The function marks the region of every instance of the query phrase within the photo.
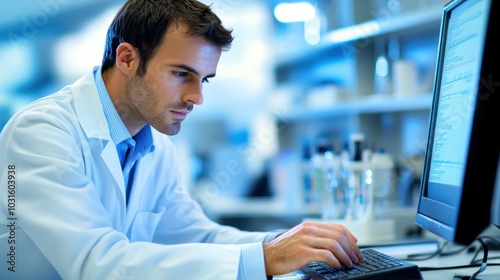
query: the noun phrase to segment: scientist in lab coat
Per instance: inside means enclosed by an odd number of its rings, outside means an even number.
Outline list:
[[[288,273],[312,261],[322,261],[338,268],[342,265],[349,267],[363,258],[354,237],[343,225],[305,222],[280,234],[263,232],[247,232],[214,223],[207,218],[198,204],[189,197],[180,184],[175,149],[168,136],[178,133],[182,122],[194,107],[203,102],[202,87],[207,80],[214,77],[221,53],[229,48],[233,39],[231,31],[223,27],[218,17],[205,5],[194,0],[129,0],[118,12],[109,29],[103,62],[74,83],[29,105],[15,114],[0,133],[0,279],[215,279],[263,279],[267,276]]]

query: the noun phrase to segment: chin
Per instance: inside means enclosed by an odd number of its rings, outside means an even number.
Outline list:
[[[167,125],[153,126],[156,130],[163,134],[170,135],[172,136],[178,134],[180,130],[181,126],[182,125],[178,122],[170,124]]]

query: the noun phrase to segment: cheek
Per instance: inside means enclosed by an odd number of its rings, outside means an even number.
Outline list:
[[[150,93],[152,102],[156,103],[151,106],[158,107],[163,107],[171,103],[172,101],[172,90],[167,84],[163,83],[158,83],[153,87],[149,88]]]
[[[181,92],[182,83],[175,81],[169,80],[168,77],[163,77],[160,75],[149,75],[140,81],[140,85],[137,86],[141,91],[142,106],[141,111],[146,115],[155,115],[162,114],[162,112],[167,110],[177,102],[178,92]]]
[[[157,95],[160,95],[161,92],[163,92],[164,84],[163,80],[155,75],[148,75],[144,80],[143,78],[142,83],[141,88],[149,95],[150,99],[157,99]]]
[[[159,88],[157,83],[153,86],[150,85],[149,81],[141,80],[135,80],[135,81],[131,90],[131,98],[136,107],[141,113],[144,117],[145,116],[149,115],[157,111],[157,106],[159,106],[159,99],[158,94]]]
[[[150,77],[149,75],[145,81],[145,82],[144,86],[148,88],[150,91],[159,92],[165,85],[164,83],[165,79],[160,76],[161,77],[151,75]]]

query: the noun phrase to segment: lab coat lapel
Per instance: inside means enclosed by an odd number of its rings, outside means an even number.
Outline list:
[[[96,88],[93,75],[93,71],[89,71],[85,76],[75,83],[74,88],[75,109],[79,119],[82,128],[89,139],[98,139],[102,141],[102,149],[101,156],[107,167],[120,189],[122,194],[122,206],[125,207],[125,187],[123,174],[120,165],[116,148],[111,138],[107,121],[105,116],[103,110],[99,95]]]

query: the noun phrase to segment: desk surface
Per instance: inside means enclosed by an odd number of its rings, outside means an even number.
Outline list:
[[[469,253],[464,251],[464,252],[454,255],[443,257],[437,257],[423,261],[411,261],[421,268],[428,267],[444,267],[466,265],[470,263],[475,253]],[[455,274],[471,276],[480,268],[478,267],[469,268],[451,269],[428,271],[422,271],[423,280],[431,279],[448,280],[453,280]],[[500,280],[500,266],[487,266],[486,270],[485,270],[478,275],[478,278],[483,280],[492,279]],[[488,263],[500,263],[500,260],[492,259],[490,257],[500,256],[500,252],[490,250]],[[477,258],[482,258],[483,254],[481,251]]]
[[[455,268],[453,267],[469,265],[475,256],[475,260],[482,260],[483,256],[483,251],[481,250],[476,256],[476,251],[470,252],[466,250],[460,250],[465,247],[453,245],[447,245],[444,252],[459,252],[459,253],[436,257],[431,258],[426,260],[418,261],[412,259],[408,260],[404,254],[385,252],[383,248],[379,248],[382,252],[397,258],[404,259],[419,266],[422,270],[422,277],[426,280],[428,279],[433,280],[453,280],[455,275],[463,275],[472,276],[475,272],[479,270],[479,266],[467,268]],[[500,279],[500,266],[491,265],[486,267],[486,269],[478,275],[478,278],[483,280],[488,279]],[[500,259],[496,259],[500,256],[500,251],[494,250],[496,251],[488,250],[488,264],[500,263]],[[431,270],[423,270],[426,268],[445,268],[447,267],[451,267],[447,269]],[[478,248],[480,247],[479,243],[474,247]],[[438,241],[443,244],[442,240]]]

